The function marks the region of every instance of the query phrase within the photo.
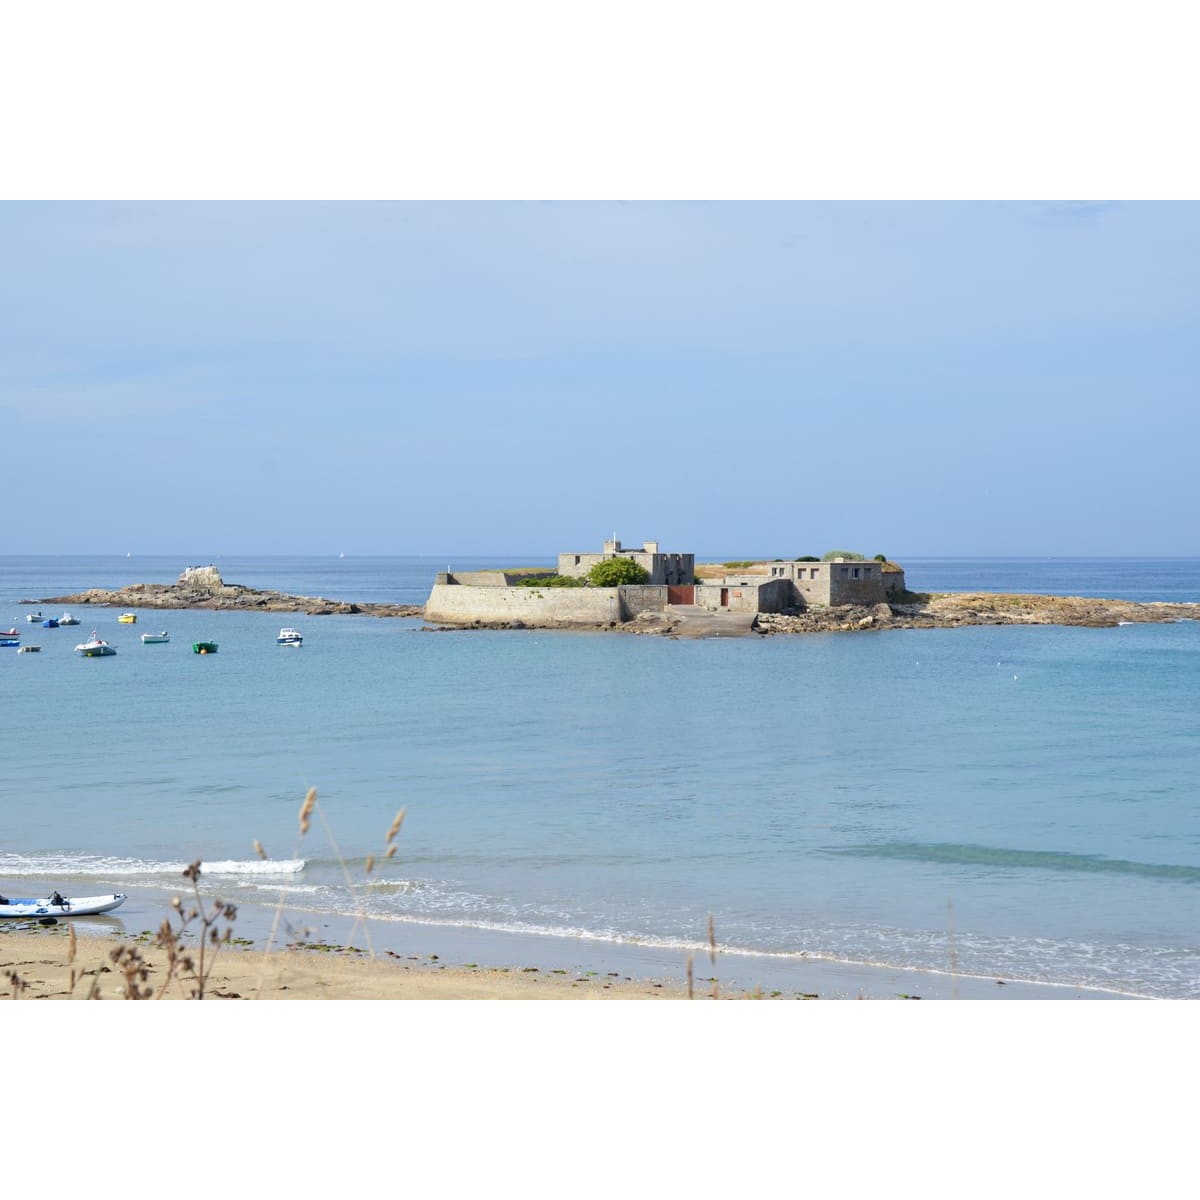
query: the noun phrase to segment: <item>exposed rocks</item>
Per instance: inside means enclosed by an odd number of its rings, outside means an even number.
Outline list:
[[[762,634],[844,631],[861,629],[944,628],[974,625],[1062,625],[1092,627],[1108,627],[1124,623],[1168,622],[1180,620],[1200,620],[1200,604],[1127,601],[1041,595],[976,593],[908,594],[909,603],[879,604],[872,607],[843,606],[809,610],[794,614],[760,614],[756,629]]]
[[[313,616],[336,614],[361,614],[382,617],[421,617],[424,606],[357,603],[294,595],[224,583],[216,566],[187,567],[174,584],[139,583],[119,589],[90,589],[76,594],[24,602],[42,605],[91,605],[126,608],[173,609],[252,610],[267,612],[298,613]]]

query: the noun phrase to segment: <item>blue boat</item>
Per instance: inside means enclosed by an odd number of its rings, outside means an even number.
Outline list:
[[[59,627],[59,620],[50,617],[42,622],[42,627],[47,629]]]

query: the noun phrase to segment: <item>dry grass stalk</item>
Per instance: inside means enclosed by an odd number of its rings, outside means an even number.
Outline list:
[[[342,869],[346,884],[352,895],[358,896],[357,888],[351,877],[348,865],[317,802],[317,788],[309,787],[299,813],[300,837],[306,836],[311,826],[311,818],[315,814],[320,821],[330,846]],[[265,979],[268,957],[276,941],[282,920],[285,897],[280,893],[271,930],[264,948],[263,969],[255,993],[260,996]],[[401,828],[406,811],[403,807],[398,810],[387,831],[383,856],[385,860],[393,858],[397,849],[396,838]],[[361,925],[370,958],[375,958],[366,912],[360,901],[355,923],[351,930],[351,937]],[[379,860],[374,853],[368,853],[365,862],[365,875],[372,874]],[[259,842],[255,841],[255,849],[265,858]]]
[[[948,913],[948,934],[950,957],[950,966],[952,981],[952,998],[958,999],[958,981],[957,954],[954,925],[952,897],[947,901]]]
[[[184,914],[181,897],[172,898],[172,906],[181,921],[177,930],[165,918],[154,940],[167,953],[167,972],[155,998],[161,998],[174,980],[191,980],[190,998],[203,999],[221,945],[229,943],[232,936],[232,922],[236,919],[237,911],[235,906],[217,897],[207,909],[198,889],[202,863],[196,859],[182,874],[191,882],[196,904]],[[190,925],[197,920],[201,923],[198,931],[199,953],[196,957],[184,947],[184,937]],[[218,926],[221,920],[228,922],[223,932]]]
[[[123,977],[123,998],[131,1000],[144,1000],[154,998],[154,990],[148,983],[150,971],[149,966],[136,946],[125,945],[116,947],[110,952],[109,957]],[[91,999],[98,998],[98,973],[87,998]]]
[[[694,989],[693,954],[689,953],[687,960],[686,972],[688,999],[690,1000],[694,999]]]
[[[715,969],[716,965],[716,956],[717,950],[713,917],[711,912],[708,917],[708,934],[710,961],[713,969],[712,990],[711,996],[714,1000],[719,998],[719,987]]]
[[[402,807],[397,813],[386,835],[386,843],[390,846],[394,841],[400,829],[404,819],[406,809]]]
[[[309,832],[311,815],[315,807],[317,793],[315,787],[310,787],[307,792],[299,814],[299,821],[300,835],[304,836]]]

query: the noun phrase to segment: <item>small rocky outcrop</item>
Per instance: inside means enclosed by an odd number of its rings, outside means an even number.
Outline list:
[[[174,584],[139,583],[118,589],[90,589],[76,594],[23,602],[37,605],[100,606],[129,608],[254,610],[283,613],[300,613],[313,616],[335,614],[362,614],[380,616],[419,617],[423,615],[423,605],[364,604],[295,595],[225,583],[215,565],[186,567]]]
[[[218,569],[212,564],[205,566],[190,566],[184,569],[176,581],[176,587],[197,591],[217,591],[223,588],[224,584]]]

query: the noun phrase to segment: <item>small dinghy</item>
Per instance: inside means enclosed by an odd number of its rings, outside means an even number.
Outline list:
[[[127,898],[125,894],[115,894],[78,898],[63,897],[56,891],[49,898],[8,898],[0,895],[0,918],[79,917],[104,913],[119,907]]]
[[[141,635],[141,642],[144,644],[160,644],[167,643],[171,640],[167,631],[163,631],[157,634],[149,633]]]

